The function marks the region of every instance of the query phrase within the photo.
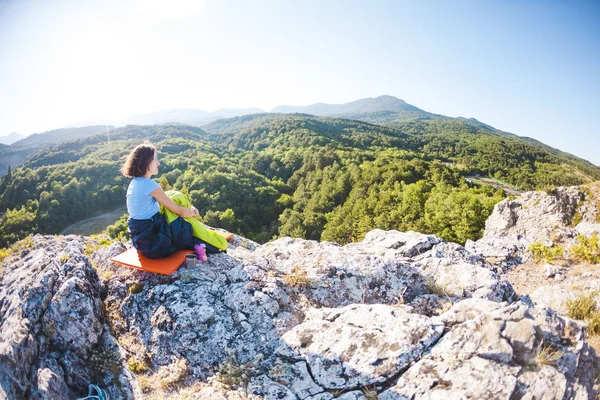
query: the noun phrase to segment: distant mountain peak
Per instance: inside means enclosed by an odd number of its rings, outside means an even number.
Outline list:
[[[367,113],[380,112],[398,112],[405,111],[425,113],[427,112],[409,104],[402,100],[390,95],[382,95],[374,98],[365,98],[342,104],[317,103],[307,106],[291,106],[285,105],[274,108],[271,112],[276,113],[305,113],[320,116],[332,115],[341,116],[345,114]]]
[[[3,144],[10,145],[13,143],[25,138],[27,136],[17,133],[18,132],[13,132],[9,134],[8,135],[0,136],[0,143]]]
[[[136,114],[121,120],[94,120],[93,125],[108,124],[120,127],[128,125],[160,125],[176,123],[185,125],[198,126],[205,125],[219,119],[251,114],[264,113],[264,111],[258,108],[249,108],[245,109],[235,108],[225,108],[210,112],[201,109],[191,108],[173,109],[163,110],[140,114]],[[90,124],[74,124],[71,126],[81,126]]]

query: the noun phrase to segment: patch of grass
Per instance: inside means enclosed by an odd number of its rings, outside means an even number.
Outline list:
[[[600,336],[600,311],[595,311],[589,316],[589,320],[588,331],[591,336]]]
[[[170,364],[166,366],[161,367],[157,373],[158,377],[158,385],[164,390],[172,388],[174,385],[184,379],[185,376],[189,373],[189,369],[187,361],[182,358],[176,360]]]
[[[0,248],[0,263],[7,257],[14,253],[12,248]]]
[[[21,240],[16,242],[7,248],[0,248],[0,263],[6,258],[11,255],[19,251],[33,247],[34,245],[31,234],[25,238]]]
[[[254,374],[257,365],[260,360],[260,358],[252,362],[241,364],[238,362],[235,356],[234,351],[230,350],[229,355],[221,365],[215,379],[229,389],[236,389],[240,387],[245,388]]]
[[[347,393],[349,389],[331,389],[333,390],[329,390],[329,394],[330,393],[336,398],[340,396],[345,393]]]
[[[290,287],[303,289],[312,287],[316,284],[316,280],[308,277],[307,272],[303,270],[299,267],[295,266],[290,274],[286,274],[281,277]]]
[[[600,239],[596,233],[589,238],[583,235],[579,235],[576,237],[577,243],[571,248],[571,252],[574,258],[581,261],[586,261],[592,264],[596,264],[600,263]]]
[[[405,298],[405,294],[408,289],[408,285],[407,287],[405,287],[395,296],[394,297],[393,301],[390,305],[393,307],[399,307],[405,304],[406,304]]]
[[[66,254],[63,253],[59,259],[59,262],[62,263],[68,262],[70,260],[70,256]]]
[[[105,270],[101,272],[100,277],[103,280],[107,280],[111,278],[114,275],[112,271],[106,270]]]
[[[104,248],[111,244],[115,242],[115,240],[108,238],[105,235],[93,234],[89,236],[91,237],[89,238],[96,240],[99,246],[103,247]]]
[[[133,295],[133,294],[137,294],[142,292],[145,284],[135,283],[129,287],[129,293]]]
[[[21,250],[33,247],[34,245],[32,238],[32,235],[30,235],[25,238],[15,243],[15,248],[19,250]]]
[[[567,305],[568,311],[567,315],[571,318],[581,320],[583,320],[591,315],[596,309],[597,305],[595,299],[595,293],[586,294],[582,293],[576,297],[573,301],[567,301]]]
[[[146,375],[142,375],[137,377],[137,380],[140,387],[140,390],[144,393],[146,393],[154,389],[154,387],[155,377],[151,375],[150,376]]]
[[[367,400],[377,400],[378,394],[378,393],[377,389],[375,385],[372,385],[368,386],[364,386],[361,390],[364,396]]]
[[[95,252],[115,242],[113,239],[108,238],[104,235],[96,234],[94,234],[89,236],[95,241],[91,243],[86,241],[85,248],[85,254],[89,257]]]
[[[118,342],[130,355],[126,362],[127,366],[133,373],[138,374],[144,373],[152,370],[151,366],[152,364],[152,358],[153,352],[148,352],[146,347],[135,336],[128,332],[116,338]]]
[[[127,360],[127,365],[128,367],[132,372],[137,374],[145,372],[149,370],[150,368],[150,364],[147,359],[146,357],[141,358],[137,358],[131,357]]]
[[[445,287],[442,285],[438,284],[433,276],[427,276],[426,279],[426,285],[431,292],[432,293],[440,297],[449,297]]]
[[[85,251],[86,256],[90,256],[95,252],[101,249],[102,248],[98,245],[90,243],[86,243],[84,253]]]
[[[535,360],[535,364],[538,366],[546,365],[551,366],[555,366],[557,362],[560,357],[560,352],[555,350],[549,345],[545,346],[541,345],[536,349]]]
[[[578,225],[582,220],[582,215],[578,212],[579,211],[575,212],[571,220],[571,224],[570,222],[571,227],[574,227]]]
[[[119,351],[115,349],[110,351],[108,351],[100,347],[99,347],[92,350],[92,353],[90,357],[89,364],[93,372],[97,374],[104,374],[106,370],[110,371],[113,375],[117,375],[121,372],[122,366],[121,359]]]
[[[600,335],[591,335],[587,340],[588,344],[595,350],[596,354],[596,355],[600,354]],[[600,371],[598,371],[599,376],[600,375]]]
[[[563,248],[559,246],[546,246],[541,243],[537,242],[530,245],[528,249],[532,254],[535,261],[540,262],[546,262],[550,263],[554,262],[557,258],[562,258],[564,254]]]

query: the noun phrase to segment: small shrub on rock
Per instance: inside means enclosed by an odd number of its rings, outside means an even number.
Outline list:
[[[99,246],[103,247],[104,248],[111,244],[115,242],[115,241],[105,236],[106,235],[92,234],[94,235],[90,235],[90,238],[96,240]]]
[[[172,387],[177,383],[184,379],[188,375],[189,371],[188,362],[184,359],[178,359],[168,365],[161,367],[158,372],[157,375],[159,379],[158,382],[159,386],[164,390]]]
[[[435,278],[431,276],[427,276],[426,279],[426,285],[431,292],[432,293],[440,297],[449,297],[446,289],[443,285],[439,284],[435,281]]]
[[[129,287],[129,293],[133,295],[133,294],[137,294],[142,292],[145,284],[135,283]]]
[[[594,264],[600,263],[600,240],[596,233],[589,238],[583,235],[579,235],[576,237],[577,243],[571,248],[571,252],[576,259]]]
[[[572,218],[571,223],[571,227],[576,227],[582,220],[582,216],[579,212],[575,212],[575,213]]]
[[[150,366],[148,362],[144,359],[138,359],[132,357],[132,358],[128,359],[127,362],[128,367],[132,372],[137,374],[145,372],[149,370]]]
[[[588,331],[591,336],[600,336],[600,311],[595,311],[590,315],[589,322]]]
[[[574,319],[583,320],[591,315],[596,309],[597,304],[594,298],[595,293],[589,294],[585,294],[581,293],[576,299],[571,301],[567,301],[568,315],[569,317]]]
[[[260,359],[258,359],[254,362],[244,363],[246,364],[240,364],[237,360],[233,351],[229,351],[229,355],[221,365],[216,375],[216,379],[227,388],[231,389],[235,389],[239,387],[246,387],[254,374],[256,366]]]
[[[307,272],[296,266],[293,269],[291,273],[283,276],[282,279],[287,283],[289,287],[296,288],[304,289],[313,287],[316,283],[316,280],[308,277]]]
[[[118,375],[122,368],[121,357],[119,351],[116,349],[103,349],[105,348],[94,348],[90,357],[89,363],[92,370],[95,374],[103,374],[106,370],[110,371],[114,375]]]
[[[529,246],[528,250],[532,253],[534,260],[538,262],[546,262],[550,263],[554,262],[558,258],[563,257],[564,251],[562,247],[558,246],[546,246],[542,243],[536,242]]]
[[[0,262],[1,262],[7,257],[12,254],[13,250],[10,248],[0,248]]]
[[[375,385],[370,385],[372,386],[366,386],[362,388],[362,392],[364,397],[368,400],[377,400],[378,394],[378,393],[377,389]]]
[[[550,366],[555,366],[557,362],[560,357],[560,351],[553,350],[551,346],[545,346],[541,345],[537,350],[535,360],[537,366],[547,365]]]

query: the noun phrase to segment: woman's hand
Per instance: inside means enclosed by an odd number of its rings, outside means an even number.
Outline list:
[[[197,216],[197,210],[194,210],[194,208],[188,208],[182,207],[183,211],[179,214],[178,215],[184,218],[195,217]]]
[[[167,208],[177,215],[184,218],[190,217],[194,217],[199,216],[198,210],[194,207],[189,208],[181,206],[177,204],[171,199],[167,195],[160,187],[150,193],[150,195],[156,199],[159,203]]]

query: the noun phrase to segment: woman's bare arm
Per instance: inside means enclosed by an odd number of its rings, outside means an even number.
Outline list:
[[[159,187],[152,191],[150,194],[153,197],[162,205],[177,215],[184,218],[197,216],[198,211],[195,207],[188,208],[181,206],[177,204]]]

